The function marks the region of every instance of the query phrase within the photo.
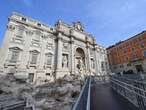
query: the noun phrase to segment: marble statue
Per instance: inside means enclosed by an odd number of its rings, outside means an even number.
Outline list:
[[[62,67],[65,68],[69,67],[68,66],[68,62],[67,55],[63,55]]]

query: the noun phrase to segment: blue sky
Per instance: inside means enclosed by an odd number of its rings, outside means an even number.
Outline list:
[[[25,15],[41,21],[49,25],[54,26],[55,22],[59,19],[61,19],[65,22],[70,24],[73,22],[78,20],[81,21],[84,26],[86,31],[96,36],[96,39],[97,43],[107,47],[108,46],[113,44],[121,40],[124,40],[134,35],[139,33],[144,30],[146,30],[146,0],[1,0],[0,7],[0,44],[1,46],[3,40],[6,27],[8,15],[9,17],[13,11],[16,11]]]

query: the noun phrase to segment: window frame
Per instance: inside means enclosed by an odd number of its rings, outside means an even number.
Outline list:
[[[47,53],[45,54],[45,58],[46,62],[45,60],[45,65],[50,66],[52,66],[53,56],[53,54],[51,53]]]
[[[37,65],[39,54],[39,52],[35,50],[34,51],[30,51],[30,64],[33,65]],[[35,56],[35,61],[34,59]],[[35,62],[35,63],[34,64],[34,62]]]

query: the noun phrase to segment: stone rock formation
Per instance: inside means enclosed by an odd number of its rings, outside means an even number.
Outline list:
[[[78,97],[83,83],[83,79],[78,75],[79,76],[75,75],[71,74],[73,75],[66,75],[62,78],[58,79],[54,82],[49,82],[45,84],[41,85],[38,86],[27,83],[27,81],[15,78],[15,76],[11,75],[0,76],[0,92],[1,92],[0,96],[4,95],[8,95],[8,94],[15,97],[27,99],[28,106],[29,105],[33,105],[36,109],[37,110],[70,110],[72,106],[75,102]]]

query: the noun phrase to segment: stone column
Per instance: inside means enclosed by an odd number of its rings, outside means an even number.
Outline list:
[[[58,42],[56,43],[58,43],[57,48],[57,63],[56,61],[57,65],[57,70],[60,70],[62,67],[62,46],[61,33],[58,33],[58,37],[57,38]]]
[[[71,46],[71,74],[74,74],[75,70],[75,66],[74,68],[75,64],[75,58],[74,45],[74,39],[75,38],[71,37],[71,42],[70,40]]]
[[[62,63],[62,45],[63,47],[62,41],[62,37],[61,39],[62,34],[60,33],[58,33],[57,40],[57,53],[56,60],[57,58],[56,65],[56,73],[55,71],[56,75],[55,73],[55,78],[57,78],[61,77],[62,73],[61,75]]]

